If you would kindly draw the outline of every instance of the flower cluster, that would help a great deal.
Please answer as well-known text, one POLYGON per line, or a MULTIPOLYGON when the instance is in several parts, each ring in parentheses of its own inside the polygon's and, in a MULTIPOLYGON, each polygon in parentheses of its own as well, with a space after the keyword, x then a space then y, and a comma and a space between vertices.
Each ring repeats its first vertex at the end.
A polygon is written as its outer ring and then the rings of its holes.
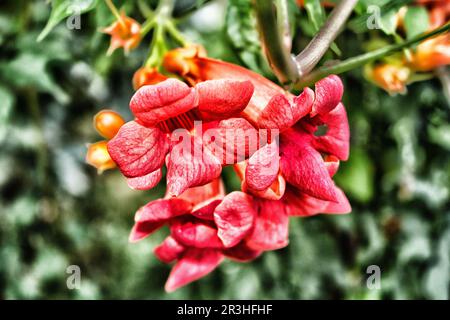
MULTIPOLYGON (((333 175, 338 171, 340 160, 347 160, 349 153, 349 130, 346 112, 342 103, 343 85, 339 77, 332 75, 316 83, 315 90, 307 88, 297 96, 292 94, 262 76, 240 66, 209 58, 202 46, 191 45, 165 52, 164 60, 153 66, 153 57, 133 75, 133 86, 136 91, 130 102, 130 109, 134 116, 132 121, 126 122, 116 113, 106 110, 99 113, 94 119, 95 128, 107 140, 91 145, 86 159, 100 171, 118 166, 131 189, 148 190, 156 186, 163 178, 163 167, 166 166, 165 180, 167 185, 165 197, 146 204, 137 211, 129 240, 135 242, 145 238, 164 226, 169 226, 169 235, 153 252, 164 263, 175 263, 164 288, 170 292, 210 273, 226 258, 242 262, 251 261, 266 251, 284 248, 289 242, 289 216, 306 217, 318 214, 343 214, 352 211, 344 193, 334 184, 333 175), (223 166, 232 166, 241 181, 241 190, 227 193, 220 176, 223 166), (161 62, 165 70, 164 74, 158 72, 161 62)), ((105 31, 112 36, 110 52, 119 46, 129 51, 138 44, 142 35, 140 26, 132 19, 123 15, 105 31)))
POLYGON ((107 144, 108 154, 126 178, 131 189, 146 190, 153 188, 163 177, 162 165, 167 167, 166 178, 167 188, 165 197, 148 203, 136 212, 134 226, 130 235, 130 242, 141 240, 165 225, 169 226, 170 234, 155 250, 155 255, 165 263, 176 262, 166 284, 166 291, 172 291, 207 274, 216 268, 225 257, 242 262, 253 260, 265 251, 283 248, 288 244, 289 216, 307 217, 321 213, 341 214, 350 212, 351 208, 344 194, 335 184, 332 178, 338 169, 340 160, 347 160, 349 151, 349 127, 345 109, 342 103, 343 85, 338 76, 330 76, 318 82, 314 90, 307 88, 297 97, 262 76, 236 65, 208 58, 198 46, 170 50, 163 61, 166 70, 183 78, 188 84, 174 78, 162 79, 160 83, 142 85, 130 100, 130 108, 136 119, 112 129, 107 144), (220 175, 223 166, 232 165, 241 181, 241 191, 226 193, 220 175))

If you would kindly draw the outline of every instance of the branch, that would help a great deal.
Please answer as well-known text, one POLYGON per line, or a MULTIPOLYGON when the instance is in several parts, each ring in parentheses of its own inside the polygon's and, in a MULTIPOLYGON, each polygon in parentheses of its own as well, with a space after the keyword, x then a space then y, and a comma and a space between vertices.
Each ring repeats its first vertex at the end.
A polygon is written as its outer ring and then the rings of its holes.
POLYGON ((289 24, 287 14, 287 5, 286 0, 254 0, 254 6, 259 30, 264 49, 268 60, 275 74, 281 83, 290 83, 298 81, 299 76, 296 64, 290 53, 291 45, 291 38, 289 32, 289 24), (277 4, 275 7, 274 2, 277 4))
POLYGON ((450 23, 447 24, 430 32, 417 36, 407 41, 397 44, 392 45, 345 60, 332 66, 324 66, 305 76, 298 82, 294 84, 294 88, 299 89, 309 86, 321 79, 329 75, 343 73, 366 64, 394 53, 430 38, 434 37, 450 30, 450 23))
POLYGON ((298 68, 299 77, 302 77, 310 72, 316 66, 340 32, 353 10, 358 1, 356 0, 342 0, 335 8, 330 15, 326 22, 321 29, 302 52, 298 55, 295 58, 298 68))

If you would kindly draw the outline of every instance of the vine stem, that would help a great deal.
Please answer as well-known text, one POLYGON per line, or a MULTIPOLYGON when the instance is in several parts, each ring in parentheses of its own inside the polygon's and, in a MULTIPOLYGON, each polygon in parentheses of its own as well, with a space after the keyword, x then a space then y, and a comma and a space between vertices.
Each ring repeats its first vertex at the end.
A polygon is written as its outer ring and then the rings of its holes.
POLYGON ((430 32, 417 36, 401 43, 392 45, 357 56, 343 61, 331 66, 324 66, 310 73, 294 84, 292 88, 299 89, 312 85, 319 80, 331 74, 339 74, 356 68, 404 49, 427 39, 434 37, 450 30, 450 23, 447 24, 430 32))
POLYGON ((286 0, 253 0, 256 15, 258 27, 266 56, 275 74, 281 83, 289 83, 298 80, 299 76, 297 66, 290 53, 290 47, 291 41, 289 33, 289 24, 287 14, 287 5, 286 0))
POLYGON ((358 1, 359 0, 342 0, 333 10, 325 23, 319 31, 309 43, 303 51, 295 57, 298 69, 298 73, 300 78, 309 73, 317 65, 341 31, 344 25, 351 14, 358 1))

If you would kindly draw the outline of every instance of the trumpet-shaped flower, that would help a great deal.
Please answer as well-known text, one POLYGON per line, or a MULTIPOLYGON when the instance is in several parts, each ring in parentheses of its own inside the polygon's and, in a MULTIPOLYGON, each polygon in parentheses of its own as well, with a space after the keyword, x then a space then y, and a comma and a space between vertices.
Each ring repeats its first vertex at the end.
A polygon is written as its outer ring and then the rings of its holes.
POLYGON ((247 129, 251 127, 248 122, 242 119, 233 120, 247 105, 253 93, 253 84, 249 81, 229 80, 225 79, 205 81, 191 87, 176 79, 168 79, 158 84, 145 86, 139 89, 131 99, 130 108, 137 120, 124 124, 117 134, 108 144, 108 150, 111 157, 125 176, 131 180, 130 185, 142 189, 152 188, 161 176, 160 170, 165 161, 167 168, 167 181, 169 193, 174 196, 178 196, 188 188, 205 184, 216 178, 220 175, 223 162, 216 154, 204 146, 201 128, 195 128, 195 121, 202 120, 202 126, 217 128, 220 135, 220 128, 231 128, 233 132, 237 133, 236 129, 247 129))
POLYGON ((155 255, 163 262, 167 263, 176 262, 170 274, 165 287, 169 292, 198 279, 213 271, 222 261, 226 257, 236 261, 245 262, 255 259, 264 251, 282 248, 288 244, 288 217, 286 208, 281 201, 274 201, 257 198, 242 192, 235 192, 225 195, 222 182, 219 178, 203 186, 192 188, 187 190, 177 198, 167 196, 163 199, 153 201, 138 210, 135 216, 135 224, 130 235, 130 241, 137 241, 151 234, 164 225, 169 226, 170 234, 154 251, 155 255))
MULTIPOLYGON (((292 95, 267 79, 245 68, 217 60, 200 57, 189 58, 189 65, 198 65, 186 73, 191 82, 225 78, 251 82, 254 86, 254 93, 247 107, 240 114, 257 128, 277 129, 280 133, 278 137, 270 137, 273 141, 259 148, 246 162, 245 167, 237 166, 241 176, 243 190, 257 196, 273 200, 282 199, 287 189, 290 194, 304 195, 318 200, 318 207, 324 207, 322 201, 341 204, 340 209, 330 205, 338 213, 349 212, 350 208, 344 194, 334 185, 330 168, 337 170, 339 160, 347 160, 349 152, 349 130, 346 112, 341 100, 343 92, 343 84, 338 76, 330 76, 317 82, 314 91, 307 88, 298 96, 292 95)), ((178 70, 174 67, 171 71, 178 70)))

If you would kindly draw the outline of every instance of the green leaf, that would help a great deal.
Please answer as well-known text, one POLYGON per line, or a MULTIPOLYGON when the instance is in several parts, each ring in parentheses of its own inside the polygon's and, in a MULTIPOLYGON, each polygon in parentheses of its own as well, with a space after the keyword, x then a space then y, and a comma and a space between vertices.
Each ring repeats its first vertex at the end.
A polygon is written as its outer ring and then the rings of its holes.
POLYGON ((95 8, 98 0, 52 0, 52 9, 49 20, 37 39, 38 42, 42 41, 51 31, 56 25, 64 19, 70 16, 87 12, 95 8))
POLYGON ((374 180, 374 168, 371 159, 363 149, 353 147, 348 162, 343 163, 341 169, 336 177, 336 180, 341 187, 353 197, 357 200, 363 202, 367 202, 371 200, 373 196, 374 180))
MULTIPOLYGON (((306 0, 305 3, 305 8, 309 18, 314 28, 315 32, 318 32, 326 20, 326 14, 321 4, 320 0, 306 0)), ((339 56, 341 55, 341 52, 337 45, 333 42, 330 48, 339 56)))
POLYGON ((311 21, 317 32, 326 20, 325 10, 324 12, 323 8, 319 0, 306 0, 305 3, 305 8, 309 18, 311 21))
POLYGON ((257 72, 265 74, 270 74, 268 66, 263 54, 259 39, 259 35, 256 26, 256 19, 251 2, 246 0, 230 0, 228 4, 226 18, 226 33, 237 53, 246 66, 257 72))
POLYGON ((425 32, 429 29, 429 19, 428 12, 425 7, 414 6, 416 7, 408 7, 407 11, 405 15, 404 23, 408 40, 416 36, 425 32))
POLYGON ((357 33, 360 33, 369 31, 367 22, 375 20, 380 28, 387 34, 393 34, 395 30, 394 25, 396 21, 396 14, 400 8, 414 1, 412 0, 395 0, 391 1, 381 0, 360 0, 358 3, 360 15, 350 21, 348 25, 350 29, 357 33))
POLYGON ((63 104, 68 102, 69 98, 65 92, 61 88, 50 76, 46 70, 48 59, 47 57, 42 56, 29 53, 23 53, 8 64, 0 64, 0 72, 5 79, 12 85, 20 88, 29 87, 34 87, 41 91, 47 92, 53 95, 58 102, 63 104))

